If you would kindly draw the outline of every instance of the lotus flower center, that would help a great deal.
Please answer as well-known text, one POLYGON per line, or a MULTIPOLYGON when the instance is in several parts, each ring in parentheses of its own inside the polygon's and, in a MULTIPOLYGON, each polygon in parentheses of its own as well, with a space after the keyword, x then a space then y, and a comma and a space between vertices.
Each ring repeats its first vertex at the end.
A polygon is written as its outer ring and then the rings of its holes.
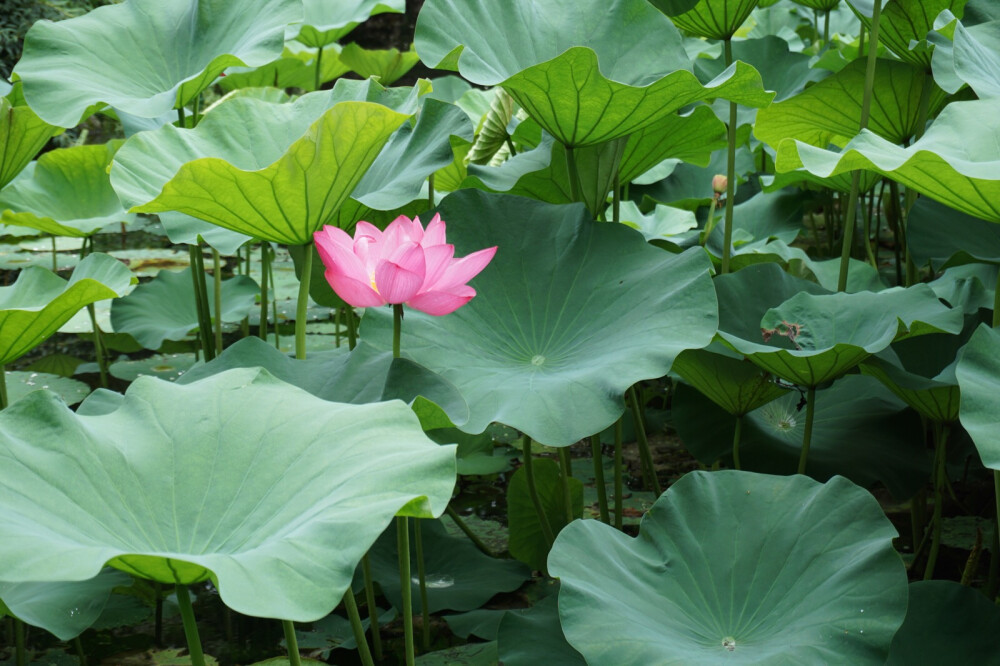
POLYGON ((539 366, 543 365, 546 361, 546 357, 542 355, 534 355, 530 361, 532 365, 539 366))
POLYGON ((725 637, 722 642, 722 646, 727 650, 731 652, 735 651, 736 647, 736 642, 734 638, 730 637, 725 637))

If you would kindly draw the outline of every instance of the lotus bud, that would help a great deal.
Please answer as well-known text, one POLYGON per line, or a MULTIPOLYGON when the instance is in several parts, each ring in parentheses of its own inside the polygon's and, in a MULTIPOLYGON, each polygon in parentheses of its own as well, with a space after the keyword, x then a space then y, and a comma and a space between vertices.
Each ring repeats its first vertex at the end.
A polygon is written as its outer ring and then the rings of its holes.
POLYGON ((713 191, 718 195, 724 194, 726 191, 728 183, 728 178, 724 175, 718 174, 713 177, 712 182, 713 191))

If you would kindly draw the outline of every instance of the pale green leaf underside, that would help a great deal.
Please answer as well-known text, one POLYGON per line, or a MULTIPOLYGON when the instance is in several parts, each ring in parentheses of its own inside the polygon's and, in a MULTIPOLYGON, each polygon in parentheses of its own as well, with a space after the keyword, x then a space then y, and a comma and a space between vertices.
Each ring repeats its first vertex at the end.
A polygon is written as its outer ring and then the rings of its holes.
POLYGON ((0 287, 0 365, 14 361, 49 337, 84 306, 93 302, 123 295, 132 280, 132 274, 125 265, 108 255, 92 254, 81 261, 68 282, 44 268, 30 267, 22 270, 14 284, 8 287, 0 287))
POLYGON ((50 125, 42 121, 28 106, 15 106, 6 98, 0 98, 0 189, 10 183, 47 142, 53 136, 61 132, 61 128, 50 125))
POLYGON ((633 539, 597 521, 574 521, 559 535, 548 560, 550 573, 560 578, 559 609, 562 628, 571 644, 592 664, 839 663, 882 664, 906 610, 906 572, 891 544, 896 532, 871 494, 839 476, 822 485, 804 476, 781 477, 735 471, 695 472, 685 475, 661 496, 642 520, 639 537, 633 539))
POLYGON ((1000 222, 1000 150, 996 147, 1000 141, 1000 118, 993 100, 953 102, 947 105, 922 137, 907 148, 897 146, 865 130, 845 146, 842 153, 832 152, 791 139, 780 141, 775 168, 781 173, 803 168, 823 178, 857 169, 865 169, 877 172, 960 211, 994 222, 1000 222))
POLYGON ((301 28, 293 27, 288 37, 314 48, 327 46, 347 34, 359 24, 372 16, 383 13, 401 13, 405 11, 405 0, 303 0, 303 20, 301 28))
POLYGON ((133 382, 116 411, 94 416, 77 416, 50 394, 37 392, 0 414, 0 483, 11 491, 0 498, 0 567, 9 581, 83 580, 93 577, 105 563, 160 582, 186 584, 212 576, 226 605, 243 614, 311 622, 331 612, 349 585, 359 559, 401 508, 408 506, 423 518, 441 514, 451 496, 455 477, 454 447, 434 444, 422 434, 417 418, 402 401, 359 406, 329 403, 278 380, 259 368, 229 371, 183 387, 145 376, 133 382), (52 437, 37 438, 39 423, 45 423, 52 437))
POLYGON ((24 95, 29 104, 46 122, 64 127, 74 126, 88 107, 101 101, 139 117, 156 117, 192 99, 229 66, 260 66, 280 56, 283 47, 285 26, 301 17, 302 7, 296 0, 260 0, 251 11, 227 0, 173 0, 167 4, 157 0, 134 0, 126 3, 107 5, 80 17, 55 23, 39 20, 25 36, 24 53, 14 72, 24 81, 24 95))
POLYGON ((984 465, 995 470, 1000 469, 1000 430, 997 426, 997 416, 1000 412, 1000 331, 982 324, 961 353, 955 373, 961 392, 960 420, 975 444, 984 465))

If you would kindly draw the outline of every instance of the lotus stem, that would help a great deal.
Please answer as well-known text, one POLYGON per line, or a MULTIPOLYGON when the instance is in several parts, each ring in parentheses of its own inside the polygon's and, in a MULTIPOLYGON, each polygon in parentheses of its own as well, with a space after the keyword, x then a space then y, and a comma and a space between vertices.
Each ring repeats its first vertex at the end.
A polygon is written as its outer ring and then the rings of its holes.
POLYGON ((205 666, 205 660, 189 593, 186 586, 178 583, 175 588, 176 596, 182 620, 192 666, 205 666))
POLYGON ((996 513, 995 520, 998 524, 994 527, 992 541, 990 571, 986 592, 991 601, 996 597, 998 589, 1000 586, 1000 470, 994 470, 993 472, 996 513))
POLYGON ((452 519, 459 528, 473 543, 481 552, 491 557, 498 557, 489 548, 469 527, 457 512, 449 504, 446 510, 447 515, 452 519))
POLYGON ((316 58, 315 63, 314 86, 314 90, 320 90, 322 83, 321 68, 322 58, 324 47, 319 47, 316 58))
POLYGON ((613 179, 612 202, 612 222, 617 225, 620 221, 621 188, 620 178, 620 174, 617 170, 613 179))
POLYGON ((944 497, 944 487, 946 483, 946 445, 948 434, 948 427, 940 422, 934 422, 935 441, 934 480, 934 509, 931 526, 932 534, 932 539, 924 574, 924 580, 929 580, 933 578, 936 562, 940 549, 942 525, 942 513, 944 497))
MULTIPOLYGON (((293 621, 288 620, 281 620, 285 637, 290 666, 301 666, 301 656, 299 652, 296 634, 293 621)), ((348 589, 348 594, 351 594, 350 589, 348 589)))
POLYGON ((816 392, 815 386, 811 386, 807 388, 806 420, 803 435, 803 439, 797 473, 804 475, 806 468, 812 433, 815 410, 816 392))
POLYGON ((221 261, 219 253, 215 248, 212 248, 213 268, 213 292, 215 313, 214 322, 214 338, 216 354, 221 354, 223 349, 222 336, 222 321, 221 317, 222 309, 222 298, 221 289, 222 285, 221 268, 221 261))
POLYGON ((402 606, 401 612, 403 617, 405 654, 405 660, 406 666, 414 666, 415 662, 412 608, 412 599, 409 540, 408 518, 398 515, 396 519, 397 527, 397 544, 401 586, 402 606))
POLYGON ((546 541, 548 547, 550 548, 554 542, 554 533, 542 506, 540 499, 538 495, 533 471, 532 452, 532 439, 526 435, 523 440, 524 467, 529 495, 538 517, 542 533, 546 541))
POLYGON ((435 204, 435 198, 434 194, 435 190, 434 175, 433 173, 428 176, 428 208, 434 208, 435 204))
POLYGON ((829 38, 830 18, 831 10, 826 10, 824 18, 823 39, 823 48, 828 48, 829 38))
POLYGON ((341 326, 345 308, 343 307, 337 307, 334 318, 334 324, 335 346, 339 348, 341 341, 341 326))
POLYGON ((647 489, 651 488, 658 497, 663 493, 656 474, 645 429, 645 424, 636 389, 634 385, 627 390, 628 401, 631 407, 638 446, 640 454, 644 484, 647 489))
POLYGON ((108 388, 107 367, 107 360, 102 342, 100 326, 97 321, 95 304, 91 303, 86 306, 92 327, 93 341, 95 352, 95 359, 98 365, 100 378, 100 385, 104 388, 108 388))
POLYGON ((510 157, 513 157, 517 155, 516 149, 509 134, 505 135, 505 141, 510 153, 510 157))
POLYGON ((76 651, 79 662, 79 666, 87 666, 87 659, 86 654, 83 647, 82 642, 77 635, 73 640, 73 644, 76 651))
MULTIPOLYGON (((52 260, 52 271, 57 273, 58 269, 57 241, 56 236, 52 235, 51 238, 52 260)), ((84 239, 83 243, 86 247, 86 239, 84 239)))
MULTIPOLYGON (((351 586, 349 585, 344 595, 343 599, 351 625, 353 634, 364 666, 375 666, 369 648, 361 620, 359 610, 351 586)), ((371 626, 377 627, 377 618, 373 617, 371 626)), ((289 635, 286 629, 286 637, 289 635)))
POLYGON ((347 323, 348 342, 349 350, 353 350, 357 343, 357 332, 355 316, 353 309, 349 304, 345 311, 347 323))
POLYGON ((15 647, 15 660, 16 666, 26 666, 25 633, 25 627, 23 621, 14 617, 15 647))
POLYGON ((192 127, 196 127, 200 121, 201 116, 200 112, 201 102, 201 95, 199 92, 195 97, 192 102, 192 127))
POLYGON ((995 288, 995 294, 993 307, 992 326, 994 328, 1000 327, 1000 270, 999 268, 995 288))
POLYGON ((614 477, 615 515, 615 529, 622 530, 623 525, 623 422, 624 414, 615 422, 614 429, 614 477))
POLYGON ((571 198, 573 202, 578 202, 582 201, 580 192, 579 173, 574 148, 571 146, 565 146, 566 153, 568 177, 570 186, 571 198))
POLYGON ((186 127, 185 116, 185 110, 182 104, 181 106, 177 107, 178 127, 182 129, 186 127))
POLYGON ((313 243, 311 241, 304 246, 304 258, 301 273, 296 312, 295 331, 295 349, 296 359, 302 360, 306 359, 306 339, 305 335, 306 327, 310 284, 313 260, 313 243))
POLYGON ((206 362, 212 360, 215 356, 214 346, 211 337, 211 324, 207 298, 207 284, 205 278, 203 257, 201 252, 200 243, 189 244, 189 252, 192 274, 192 278, 195 294, 195 302, 198 316, 199 328, 199 336, 206 362))
MULTIPOLYGON (((863 222, 863 232, 865 252, 869 262, 876 271, 878 270, 877 256, 872 247, 873 242, 871 236, 872 208, 871 203, 865 206, 865 196, 863 193, 859 195, 859 204, 862 208, 863 222)), ((876 229, 875 247, 877 248, 878 234, 876 229)))
POLYGON ((370 559, 367 552, 362 559, 362 568, 364 580, 366 600, 370 621, 370 627, 372 635, 372 641, 376 660, 381 661, 383 657, 378 612, 375 601, 374 586, 371 574, 370 559))
POLYGON ((261 287, 261 301, 259 331, 258 336, 266 342, 267 338, 268 304, 268 291, 269 265, 270 261, 269 252, 269 245, 267 241, 263 241, 261 245, 261 262, 262 266, 261 287))
MULTIPOLYGON (((735 163, 737 112, 737 106, 736 102, 729 102, 729 121, 727 131, 727 175, 723 253, 721 264, 721 274, 729 273, 733 230, 733 210, 735 194, 735 163)), ((727 68, 732 65, 733 59, 731 37, 724 40, 725 63, 727 68)))
POLYGON ((611 524, 603 464, 600 437, 599 433, 591 436, 590 440, 592 457, 594 466, 595 482, 597 490, 600 520, 606 524, 611 524))
POLYGON ((8 395, 6 383, 6 375, 7 373, 5 365, 0 364, 0 410, 5 409, 8 405, 8 395))
POLYGON ((572 476, 571 460, 568 447, 561 447, 558 451, 559 460, 561 471, 560 480, 563 497, 566 521, 566 525, 570 523, 574 520, 574 516, 572 504, 572 499, 569 480, 572 476))
MULTIPOLYGON (((840 268, 838 280, 838 292, 845 292, 848 274, 850 254, 853 243, 856 205, 859 191, 860 171, 853 171, 852 176, 851 187, 849 196, 844 229, 840 268)), ((868 124, 876 62, 878 37, 881 8, 881 2, 874 2, 873 9, 871 36, 871 47, 868 54, 859 130, 865 130, 868 124)))
POLYGON ((280 334, 278 324, 277 300, 278 296, 276 288, 276 283, 274 275, 274 262, 269 262, 267 268, 271 285, 271 290, 273 294, 271 301, 271 317, 274 321, 273 334, 274 345, 276 349, 280 349, 280 334))
POLYGON ((420 518, 414 518, 414 531, 416 556, 418 573, 418 581, 421 606, 422 628, 422 649, 425 653, 430 650, 430 615, 427 589, 426 584, 426 571, 422 538, 422 524, 420 518))
POLYGON ((740 447, 741 433, 743 422, 743 415, 741 414, 736 417, 735 429, 733 438, 732 451, 734 467, 736 470, 740 470, 741 466, 739 450, 740 447))
POLYGON ((400 358, 401 334, 401 330, 403 315, 403 304, 393 304, 393 358, 400 358))

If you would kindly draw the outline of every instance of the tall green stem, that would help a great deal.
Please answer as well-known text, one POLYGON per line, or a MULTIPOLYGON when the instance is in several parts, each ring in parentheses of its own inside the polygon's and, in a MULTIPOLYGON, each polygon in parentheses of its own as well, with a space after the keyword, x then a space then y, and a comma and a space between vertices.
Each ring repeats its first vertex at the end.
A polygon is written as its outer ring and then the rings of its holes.
POLYGON ((432 173, 428 178, 428 207, 432 209, 435 205, 435 189, 434 174, 432 173))
POLYGON ((590 440, 592 457, 594 466, 595 482, 597 490, 600 519, 603 522, 610 525, 610 518, 608 502, 600 439, 599 433, 591 436, 590 440))
POLYGON ((654 491, 657 497, 663 493, 656 474, 645 429, 645 422, 635 386, 631 386, 626 393, 631 408, 643 473, 644 485, 654 491))
POLYGON ((412 596, 410 562, 408 518, 403 516, 397 516, 396 520, 397 526, 397 544, 401 586, 402 606, 401 612, 403 617, 404 631, 405 659, 406 666, 414 666, 415 660, 412 606, 412 596))
POLYGON ((374 586, 373 579, 371 573, 370 559, 367 552, 362 559, 362 568, 365 587, 366 603, 369 615, 375 659, 381 661, 383 657, 378 612, 375 601, 374 586))
POLYGON ((258 336, 266 342, 267 338, 268 307, 269 303, 268 286, 269 277, 270 249, 268 241, 263 241, 261 245, 261 262, 262 266, 261 287, 261 300, 259 330, 258 336))
MULTIPOLYGON (((51 236, 52 272, 58 272, 58 266, 57 241, 56 236, 51 236)), ((86 245, 86 239, 84 239, 84 245, 86 245)))
POLYGON ((222 321, 221 317, 222 309, 222 294, 221 289, 222 285, 221 266, 221 261, 219 253, 215 248, 212 248, 213 268, 213 296, 215 313, 214 322, 214 339, 216 354, 221 354, 223 349, 222 336, 222 321))
MULTIPOLYGON (((859 203, 862 207, 863 221, 863 236, 865 249, 867 258, 872 267, 878 270, 877 258, 872 248, 871 230, 872 214, 871 205, 865 207, 865 199, 864 194, 860 194, 859 203)), ((875 247, 877 247, 878 238, 876 229, 875 247)))
POLYGON ((582 201, 580 193, 579 174, 574 148, 571 146, 566 146, 567 170, 571 193, 572 202, 578 202, 582 201))
POLYGON ((25 627, 23 621, 14 617, 15 637, 15 662, 16 666, 26 666, 25 633, 25 627))
POLYGON ((816 390, 814 386, 807 389, 806 420, 804 428, 802 445, 797 472, 799 474, 805 474, 812 433, 815 409, 816 390))
POLYGON ((393 358, 400 358, 401 334, 401 328, 403 316, 403 304, 393 304, 393 358))
MULTIPOLYGON (((343 599, 351 625, 353 634, 364 666, 373 666, 372 656, 365 635, 359 612, 353 591, 349 585, 343 599)), ((372 618, 372 626, 377 628, 377 618, 372 618)))
MULTIPOLYGON (((847 281, 850 255, 853 242, 858 193, 859 195, 860 171, 853 171, 851 185, 845 221, 838 286, 838 292, 845 292, 847 281)), ((859 130, 865 130, 868 125, 876 61, 880 15, 881 11, 881 2, 874 2, 873 9, 871 36, 871 47, 868 54, 859 130)))
MULTIPOLYGON (((729 119, 727 135, 727 177, 725 211, 725 222, 722 260, 721 265, 721 273, 724 274, 729 272, 733 231, 733 210, 735 194, 735 162, 737 115, 737 106, 736 102, 729 102, 729 119)), ((733 61, 731 37, 724 42, 726 68, 730 66, 733 61)))
POLYGON ((622 530, 623 525, 623 424, 624 413, 616 422, 614 426, 614 465, 615 529, 622 530))
POLYGON ((571 460, 568 447, 561 447, 558 451, 561 472, 560 477, 566 519, 567 525, 574 520, 574 516, 572 502, 572 498, 569 481, 572 476, 571 460))
POLYGON ((739 451, 743 421, 743 415, 736 416, 736 421, 733 439, 732 451, 734 466, 735 470, 741 470, 741 465, 739 451))
POLYGON ((823 40, 823 47, 826 48, 829 43, 829 38, 830 18, 831 10, 826 10, 824 19, 823 40))
POLYGON ((418 573, 419 592, 421 605, 422 627, 422 648, 424 652, 429 651, 430 647, 430 617, 428 597, 426 583, 426 570, 424 556, 422 536, 422 521, 418 518, 414 518, 414 529, 415 545, 418 573))
POLYGON ((311 241, 304 246, 304 256, 299 288, 296 312, 295 331, 295 345, 296 359, 302 360, 306 358, 306 330, 310 283, 313 263, 313 242, 311 241))
POLYGON ((322 82, 321 67, 323 51, 323 47, 320 47, 317 52, 315 63, 314 88, 317 91, 321 89, 322 82))
MULTIPOLYGON (((288 620, 281 620, 285 637, 290 666, 301 666, 301 656, 299 652, 296 634, 293 621, 288 620)), ((358 642, 359 647, 362 642, 358 642)), ((350 594, 350 589, 347 593, 350 594)))
POLYGON ((6 366, 1 364, 0 365, 0 410, 4 409, 9 405, 6 381, 6 366))
POLYGON ((215 350, 211 335, 212 328, 207 298, 207 283, 205 279, 204 262, 199 242, 189 245, 189 252, 195 296, 195 301, 199 324, 199 335, 206 361, 212 360, 215 356, 215 350))
POLYGON ((88 314, 91 322, 96 361, 99 369, 101 387, 108 388, 107 369, 107 358, 103 347, 101 331, 97 321, 95 305, 92 303, 87 305, 88 314))
POLYGON ((620 175, 618 171, 616 171, 613 182, 612 217, 612 222, 617 225, 620 221, 621 188, 620 179, 620 175))
POLYGON ((940 422, 934 422, 935 446, 934 489, 934 508, 931 527, 932 533, 931 545, 924 573, 924 580, 929 580, 933 578, 936 562, 940 549, 942 528, 944 491, 947 480, 946 463, 946 445, 948 434, 948 427, 940 422))
POLYGON ((491 557, 498 557, 490 549, 472 530, 450 504, 446 508, 447 514, 456 524, 460 529, 481 552, 491 557))
POLYGON ((538 493, 533 470, 532 445, 532 440, 527 435, 523 439, 524 445, 523 447, 524 467, 529 495, 531 501, 535 509, 540 525, 543 536, 545 539, 548 547, 550 548, 554 542, 554 533, 543 508, 538 493))
POLYGON ((176 597, 182 620, 192 666, 205 666, 205 660, 188 590, 185 585, 178 584, 175 589, 176 597))

